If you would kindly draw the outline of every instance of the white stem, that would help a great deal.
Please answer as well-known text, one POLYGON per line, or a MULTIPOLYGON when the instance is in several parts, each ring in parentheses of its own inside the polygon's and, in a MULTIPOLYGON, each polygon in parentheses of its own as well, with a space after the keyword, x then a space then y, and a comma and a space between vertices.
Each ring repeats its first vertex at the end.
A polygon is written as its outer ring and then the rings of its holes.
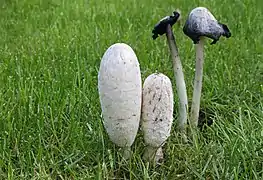
POLYGON ((192 103, 191 110, 190 118, 191 122, 191 126, 192 124, 194 128, 195 127, 198 125, 199 112, 200 108, 200 102, 202 85, 203 71, 204 53, 204 39, 202 36, 198 44, 196 44, 196 59, 195 74, 194 87, 192 103))
POLYGON ((170 25, 168 25, 167 28, 167 32, 166 34, 169 46, 170 49, 173 62, 174 75, 176 79, 176 86, 179 99, 179 112, 178 127, 181 132, 184 132, 186 123, 187 123, 188 102, 186 87, 184 77, 182 65, 180 59, 178 52, 178 50, 173 33, 170 25))
POLYGON ((146 146, 146 148, 144 152, 143 158, 148 162, 156 162, 154 163, 159 164, 161 160, 162 161, 163 160, 163 156, 162 147, 156 147, 146 146))
POLYGON ((126 159, 126 160, 130 158, 132 153, 131 151, 131 147, 130 147, 126 146, 128 147, 123 147, 123 158, 126 159))

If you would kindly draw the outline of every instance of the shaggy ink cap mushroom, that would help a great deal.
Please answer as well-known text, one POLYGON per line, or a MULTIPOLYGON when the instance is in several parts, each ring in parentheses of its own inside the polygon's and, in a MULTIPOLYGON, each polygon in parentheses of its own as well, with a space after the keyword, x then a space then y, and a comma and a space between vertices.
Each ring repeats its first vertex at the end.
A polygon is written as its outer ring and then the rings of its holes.
POLYGON ((133 49, 128 44, 122 43, 115 43, 108 48, 102 57, 98 74, 98 90, 103 120, 103 124, 111 141, 122 149, 124 159, 130 158, 131 152, 130 146, 131 147, 136 137, 138 131, 141 112, 142 90, 141 72, 138 59, 133 49))
POLYGON ((176 83, 176 87, 179 101, 179 105, 178 107, 179 111, 178 122, 178 128, 180 132, 182 132, 183 137, 186 142, 188 140, 187 139, 185 135, 185 128, 187 120, 188 103, 186 87, 183 70, 182 64, 179 55, 175 37, 172 30, 172 26, 178 21, 180 17, 180 13, 176 11, 174 11, 172 16, 167 16, 159 21, 155 26, 152 32, 154 36, 152 36, 154 40, 160 35, 166 34, 167 40, 167 41, 171 55, 172 60, 175 79, 176 83))
POLYGON ((173 16, 167 16, 162 19, 155 25, 153 31, 152 29, 153 36, 151 37, 155 40, 158 36, 158 35, 162 35, 166 33, 167 24, 168 25, 172 26, 171 27, 176 23, 179 18, 180 14, 176 11, 174 11, 173 14, 173 16))
POLYGON ((190 118, 191 125, 195 125, 192 127, 196 127, 198 124, 200 107, 200 103, 202 87, 203 70, 204 56, 204 41, 206 37, 213 39, 212 44, 216 44, 216 43, 222 35, 228 38, 232 35, 231 34, 228 28, 225 24, 219 23, 208 9, 204 7, 197 7, 192 10, 189 15, 184 26, 183 31, 188 37, 192 39, 193 43, 196 44, 196 58, 195 73, 194 86, 192 102, 190 118))
POLYGON ((228 38, 231 37, 231 33, 227 26, 227 25, 218 22, 208 9, 203 7, 197 7, 191 11, 185 24, 183 28, 183 30, 184 34, 191 38, 194 44, 198 44, 200 40, 200 37, 203 36, 213 39, 212 43, 210 44, 216 44, 216 43, 222 35, 228 38))

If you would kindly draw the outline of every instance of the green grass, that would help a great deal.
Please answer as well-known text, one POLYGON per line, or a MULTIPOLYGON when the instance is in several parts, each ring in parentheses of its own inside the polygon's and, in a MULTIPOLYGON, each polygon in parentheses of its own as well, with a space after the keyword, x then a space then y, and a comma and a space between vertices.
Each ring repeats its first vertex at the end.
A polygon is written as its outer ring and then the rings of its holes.
POLYGON ((263 179, 263 43, 262 0, 220 0, 215 1, 179 0, 144 0, 135 2, 130 0, 0 0, 0 148, 0 179, 114 179, 187 179, 263 179), (153 41, 151 37, 151 30, 157 21, 177 8, 182 12, 182 23, 173 27, 183 64, 189 99, 191 103, 195 60, 194 44, 183 34, 182 29, 187 14, 196 6, 207 6, 219 21, 228 24, 233 36, 229 39, 223 38, 215 45, 211 46, 207 41, 205 52, 204 82, 202 91, 201 108, 214 120, 214 124, 205 131, 198 133, 196 144, 183 144, 176 134, 177 105, 178 99, 175 94, 175 116, 172 133, 165 147, 166 161, 160 167, 152 168, 142 161, 141 157, 144 147, 141 131, 133 146, 134 156, 127 162, 123 162, 118 148, 111 143, 103 127, 97 87, 97 75, 102 55, 111 44, 118 42, 125 42, 135 50, 139 60, 143 79, 155 71, 164 73, 171 78, 174 86, 172 65, 165 36, 153 41))

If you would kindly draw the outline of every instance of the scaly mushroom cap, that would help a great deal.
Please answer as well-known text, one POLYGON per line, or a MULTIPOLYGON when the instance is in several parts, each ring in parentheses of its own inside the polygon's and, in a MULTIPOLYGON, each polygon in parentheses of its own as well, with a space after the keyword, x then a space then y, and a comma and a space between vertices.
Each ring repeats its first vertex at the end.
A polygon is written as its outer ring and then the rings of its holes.
POLYGON ((170 136, 170 132, 173 120, 173 94, 172 85, 170 79, 165 75, 161 73, 154 73, 147 77, 144 82, 143 87, 142 115, 142 127, 144 134, 144 138, 146 145, 157 148, 161 146, 166 140, 170 136))
POLYGON ((100 101, 104 123, 105 128, 112 142, 116 144, 121 147, 127 147, 131 146, 135 139, 138 130, 141 112, 142 86, 140 69, 138 60, 136 55, 132 48, 128 45, 124 43, 117 43, 112 45, 107 49, 102 58, 99 71, 98 80, 98 86, 100 101))
POLYGON ((213 39, 213 42, 210 44, 215 44, 219 39, 221 35, 227 37, 228 39, 231 35, 231 33, 226 25, 218 22, 208 9, 207 9, 203 7, 197 7, 191 11, 186 22, 184 26, 183 31, 186 35, 192 39, 194 44, 198 44, 199 41, 201 36, 205 36, 209 38, 213 39))
POLYGON ((178 12, 174 11, 173 14, 175 15, 171 16, 167 16, 162 19, 157 23, 152 31, 153 35, 154 36, 152 36, 154 40, 159 36, 157 35, 164 35, 162 34, 166 33, 166 29, 168 24, 171 26, 173 26, 176 22, 178 19, 180 15, 178 12))

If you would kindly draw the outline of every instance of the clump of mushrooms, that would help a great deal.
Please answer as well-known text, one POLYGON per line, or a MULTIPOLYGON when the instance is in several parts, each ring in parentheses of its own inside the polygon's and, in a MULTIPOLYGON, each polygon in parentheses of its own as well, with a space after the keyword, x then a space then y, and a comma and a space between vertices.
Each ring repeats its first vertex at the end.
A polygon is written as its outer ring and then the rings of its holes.
POLYGON ((140 69, 137 57, 132 48, 126 44, 122 43, 117 43, 112 45, 107 49, 102 58, 99 71, 98 78, 98 86, 100 101, 101 106, 104 126, 112 142, 118 146, 123 148, 123 156, 125 159, 129 158, 131 153, 130 148, 134 141, 139 127, 141 112, 142 90, 142 86, 140 69))
MULTIPOLYGON (((147 146, 143 157, 149 161, 153 160, 157 163, 163 158, 162 147, 164 143, 170 135, 170 132, 173 120, 173 92, 171 83, 169 78, 163 74, 153 74, 147 77, 142 87, 141 76, 139 64, 137 57, 132 48, 126 44, 122 43, 117 43, 110 46, 103 55, 99 70, 98 81, 98 87, 104 126, 112 142, 118 146, 123 148, 123 157, 127 159, 131 153, 130 148, 134 141, 139 127, 140 118, 142 117, 142 128, 144 135, 144 139, 147 146)), ((191 11, 182 31, 191 38, 196 46, 196 69, 192 104, 191 109, 190 124, 197 126, 200 106, 200 101, 202 84, 204 53, 204 36, 214 40, 211 44, 215 44, 221 36, 230 37, 231 33, 226 25, 218 22, 210 12, 205 7, 198 7, 191 11)), ((176 80, 176 86, 179 99, 179 112, 178 125, 179 129, 184 135, 185 127, 187 120, 188 104, 186 88, 182 65, 178 54, 178 50, 172 30, 172 27, 176 22, 180 16, 179 12, 174 11, 172 16, 167 16, 159 21, 155 26, 152 32, 154 40, 160 35, 166 34, 167 39, 173 62, 174 73, 176 80)))
POLYGON ((162 147, 167 139, 170 135, 173 119, 173 93, 171 81, 168 77, 161 73, 155 73, 148 76, 145 80, 143 85, 142 116, 142 121, 141 123, 144 136, 144 140, 146 144, 146 148, 143 156, 145 160, 149 162, 153 162, 157 164, 163 160, 163 156, 162 147))
POLYGON ((222 35, 228 38, 232 35, 231 34, 227 26, 227 25, 218 22, 208 9, 204 7, 197 7, 191 11, 188 17, 184 26, 183 31, 187 36, 191 38, 194 44, 196 44, 196 60, 195 73, 194 88, 192 102, 190 118, 190 124, 195 128, 198 124, 199 113, 200 107, 200 103, 202 84, 203 71, 204 53, 204 38, 207 37, 213 39, 212 44, 216 44, 216 43, 222 35))

